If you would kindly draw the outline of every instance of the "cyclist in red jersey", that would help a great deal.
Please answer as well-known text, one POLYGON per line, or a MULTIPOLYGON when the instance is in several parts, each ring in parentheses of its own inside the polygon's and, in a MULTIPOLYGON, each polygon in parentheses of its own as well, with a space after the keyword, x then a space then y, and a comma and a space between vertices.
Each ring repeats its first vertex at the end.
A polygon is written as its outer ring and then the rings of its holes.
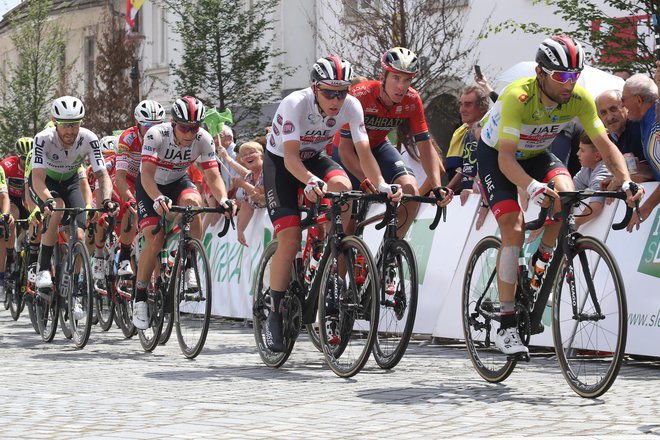
MULTIPOLYGON (((401 155, 387 138, 388 133, 407 120, 420 153, 421 162, 434 190, 436 197, 443 198, 441 205, 445 206, 451 199, 451 193, 448 198, 439 188, 441 182, 440 159, 431 144, 422 101, 417 91, 410 86, 413 79, 418 72, 418 62, 416 54, 406 48, 396 47, 386 51, 381 58, 382 74, 380 81, 363 81, 351 89, 350 94, 357 98, 362 105, 371 151, 359 151, 360 147, 353 144, 349 128, 343 126, 340 139, 335 138, 341 163, 354 176, 353 183, 354 187, 368 178, 382 192, 390 184, 400 184, 403 193, 419 195, 419 186, 411 169, 405 164, 401 155)), ((400 222, 399 235, 403 237, 414 219, 419 205, 415 203, 409 203, 406 210, 400 213, 400 222)))
POLYGON ((116 184, 122 200, 120 215, 121 222, 120 243, 120 258, 118 270, 118 276, 133 276, 133 269, 129 261, 130 257, 131 245, 137 233, 137 206, 135 196, 135 180, 138 174, 140 166, 143 139, 148 129, 165 121, 165 110, 159 102, 152 100, 143 100, 136 107, 134 111, 135 126, 129 128, 122 133, 119 138, 116 160, 116 184), (129 217, 124 215, 127 211, 133 214, 133 223, 127 229, 129 217))
POLYGON ((2 167, 6 178, 9 202, 6 211, 3 206, 3 212, 8 212, 10 221, 8 222, 10 234, 7 241, 1 239, 5 252, 5 256, 0 255, 0 301, 4 301, 5 295, 4 283, 5 277, 5 269, 12 266, 14 259, 14 247, 16 232, 16 225, 12 220, 19 218, 26 218, 28 213, 23 204, 23 197, 25 177, 24 177, 26 157, 33 146, 33 138, 25 137, 17 139, 16 146, 17 155, 8 157, 0 162, 0 166, 2 167))

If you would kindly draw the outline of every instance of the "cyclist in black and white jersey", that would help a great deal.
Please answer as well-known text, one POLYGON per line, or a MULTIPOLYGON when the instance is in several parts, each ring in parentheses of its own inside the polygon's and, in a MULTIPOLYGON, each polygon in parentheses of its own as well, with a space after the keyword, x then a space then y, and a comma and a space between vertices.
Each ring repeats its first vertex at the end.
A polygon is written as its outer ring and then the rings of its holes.
MULTIPOLYGON (((284 350, 282 330, 282 316, 279 306, 289 282, 292 263, 300 246, 302 235, 298 202, 298 189, 304 187, 305 196, 312 202, 324 195, 326 187, 332 191, 345 191, 351 188, 350 180, 344 170, 325 153, 326 146, 343 125, 349 124, 354 144, 369 148, 362 107, 355 97, 348 95, 353 71, 351 64, 334 55, 317 60, 311 71, 311 87, 291 93, 280 103, 272 122, 272 129, 268 136, 263 172, 267 208, 279 243, 272 261, 270 276, 271 311, 266 328, 266 341, 270 350, 277 352, 284 350)), ((336 329, 329 329, 330 339, 339 338, 336 329)), ((347 209, 341 219, 347 224, 351 212, 347 209)))
MULTIPOLYGON (((51 115, 55 125, 45 129, 35 136, 32 157, 32 171, 29 177, 30 196, 46 215, 52 214, 47 231, 42 238, 36 288, 52 288, 52 281, 49 269, 54 246, 57 240, 58 229, 63 217, 63 212, 52 212, 53 208, 72 207, 84 208, 86 205, 81 191, 78 170, 84 158, 88 158, 100 184, 97 194, 97 206, 102 206, 114 216, 118 208, 117 203, 111 201, 112 184, 107 172, 97 136, 89 130, 80 126, 85 115, 84 105, 80 99, 70 96, 63 96, 54 100, 51 109, 51 115)), ((77 222, 79 238, 83 240, 83 232, 86 222, 85 213, 80 213, 73 221, 77 222)))
MULTIPOLYGON (((202 206, 202 198, 186 171, 195 162, 201 164, 207 184, 220 205, 235 212, 235 206, 227 197, 227 191, 218 169, 212 136, 201 127, 206 110, 204 104, 193 96, 184 96, 173 103, 171 111, 171 122, 155 125, 146 132, 142 145, 140 170, 135 182, 135 190, 139 225, 146 242, 138 263, 133 321, 136 327, 143 330, 148 327, 147 286, 154 269, 157 257, 164 245, 164 230, 155 235, 151 232, 157 227, 159 219, 169 211, 173 201, 178 205, 202 206)), ((201 239, 202 233, 201 217, 195 216, 191 224, 191 236, 201 239)), ((187 287, 197 286, 196 276, 192 267, 186 267, 184 275, 187 287)))

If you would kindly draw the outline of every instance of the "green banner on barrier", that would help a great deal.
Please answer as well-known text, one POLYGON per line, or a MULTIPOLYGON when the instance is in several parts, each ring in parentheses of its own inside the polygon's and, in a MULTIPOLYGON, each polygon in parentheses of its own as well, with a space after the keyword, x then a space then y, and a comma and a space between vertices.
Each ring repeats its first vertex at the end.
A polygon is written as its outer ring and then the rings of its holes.
MULTIPOLYGON (((641 258, 638 269, 639 272, 658 278, 660 278, 660 209, 655 211, 655 217, 653 220, 653 224, 646 242, 641 258)), ((648 222, 651 219, 647 219, 648 222)))

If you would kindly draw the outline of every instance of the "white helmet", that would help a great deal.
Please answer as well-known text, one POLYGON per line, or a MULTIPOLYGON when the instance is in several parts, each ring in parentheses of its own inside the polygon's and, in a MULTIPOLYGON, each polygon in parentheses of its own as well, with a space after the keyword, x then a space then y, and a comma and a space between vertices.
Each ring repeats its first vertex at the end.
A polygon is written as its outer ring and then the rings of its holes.
POLYGON ((85 115, 85 111, 84 106, 81 100, 72 96, 63 96, 53 100, 51 111, 51 115, 57 120, 62 120, 77 121, 82 120, 85 115))
POLYGON ((150 123, 160 123, 164 121, 165 117, 165 110, 161 104, 154 100, 143 100, 135 107, 134 116, 137 122, 141 124, 150 123))
POLYGON ((119 137, 110 135, 104 137, 100 139, 101 151, 105 157, 111 155, 116 154, 117 146, 119 137))

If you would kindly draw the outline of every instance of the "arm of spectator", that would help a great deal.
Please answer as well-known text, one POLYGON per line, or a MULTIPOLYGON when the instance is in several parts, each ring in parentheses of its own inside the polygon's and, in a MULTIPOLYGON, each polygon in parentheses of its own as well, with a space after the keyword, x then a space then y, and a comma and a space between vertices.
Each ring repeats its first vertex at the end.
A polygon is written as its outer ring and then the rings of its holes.
POLYGON ((237 236, 239 243, 249 248, 249 246, 245 237, 244 232, 252 217, 255 210, 246 202, 240 202, 240 208, 238 213, 237 228, 237 236))
POLYGON ((499 97, 498 93, 493 90, 485 76, 479 77, 475 74, 475 83, 483 90, 485 94, 489 95, 492 102, 495 103, 499 97))

